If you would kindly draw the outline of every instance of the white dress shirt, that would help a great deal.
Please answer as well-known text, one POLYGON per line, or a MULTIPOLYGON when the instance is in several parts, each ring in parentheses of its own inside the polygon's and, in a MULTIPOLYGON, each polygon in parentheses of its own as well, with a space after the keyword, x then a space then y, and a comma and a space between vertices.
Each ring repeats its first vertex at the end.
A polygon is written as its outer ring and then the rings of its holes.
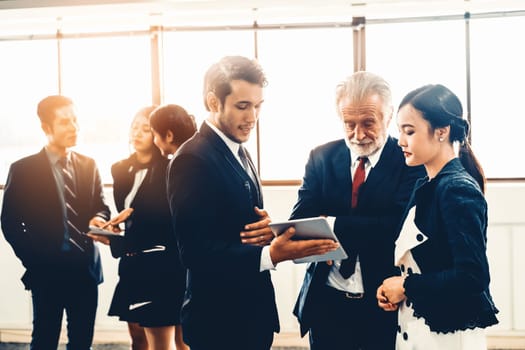
MULTIPOLYGON (((356 293, 365 293, 364 288, 360 265, 359 256, 357 256, 356 259, 355 272, 347 279, 341 276, 339 269, 341 264, 341 260, 336 260, 332 266, 328 276, 326 284, 331 287, 345 292, 356 293)), ((367 156, 368 160, 365 164, 365 182, 371 169, 376 165, 379 160, 384 147, 384 145, 380 149, 371 155, 367 156)), ((353 177, 359 163, 358 156, 354 158, 349 170, 353 179, 353 177)), ((330 222, 334 222, 336 218, 333 218, 330 222)))

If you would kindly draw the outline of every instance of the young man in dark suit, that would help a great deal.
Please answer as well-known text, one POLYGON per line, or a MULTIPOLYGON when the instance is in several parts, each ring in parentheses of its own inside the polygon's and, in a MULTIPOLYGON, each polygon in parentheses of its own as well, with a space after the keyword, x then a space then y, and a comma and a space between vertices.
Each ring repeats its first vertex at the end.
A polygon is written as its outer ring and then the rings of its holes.
POLYGON ((73 103, 68 97, 56 95, 46 97, 39 103, 37 112, 48 141, 47 145, 38 153, 21 159, 11 165, 5 187, 1 217, 2 229, 6 239, 26 269, 22 279, 26 289, 32 291, 33 325, 31 349, 57 349, 64 310, 66 311, 68 335, 68 349, 83 350, 91 348, 98 297, 98 285, 103 280, 99 251, 90 238, 84 235, 90 225, 103 226, 110 216, 109 209, 104 200, 102 183, 94 160, 69 149, 76 144, 78 125, 73 103))
POLYGON ((422 167, 411 168, 405 165, 404 156, 395 139, 386 134, 393 112, 389 85, 380 77, 368 72, 356 72, 337 87, 336 100, 337 110, 346 133, 345 138, 322 145, 312 150, 305 168, 305 173, 291 217, 293 219, 323 215, 335 218, 334 230, 349 258, 329 264, 322 262, 309 265, 294 311, 299 320, 303 337, 309 331, 311 350, 385 350, 394 349, 396 318, 378 308, 374 293, 385 277, 395 273, 393 253, 401 217, 416 179, 425 175, 422 167))
POLYGON ((233 349, 267 350, 271 347, 274 332, 279 332, 279 322, 269 270, 283 260, 325 253, 337 248, 338 244, 330 240, 298 241, 289 240, 295 231, 290 229, 275 239, 268 225, 270 220, 263 206, 261 187, 256 170, 242 145, 248 138, 257 121, 263 100, 263 88, 266 84, 264 73, 255 61, 240 56, 225 57, 210 67, 205 76, 204 95, 205 105, 210 114, 195 136, 181 146, 171 163, 168 176, 168 193, 173 222, 183 263, 188 270, 186 295, 181 318, 185 342, 194 350, 233 349))

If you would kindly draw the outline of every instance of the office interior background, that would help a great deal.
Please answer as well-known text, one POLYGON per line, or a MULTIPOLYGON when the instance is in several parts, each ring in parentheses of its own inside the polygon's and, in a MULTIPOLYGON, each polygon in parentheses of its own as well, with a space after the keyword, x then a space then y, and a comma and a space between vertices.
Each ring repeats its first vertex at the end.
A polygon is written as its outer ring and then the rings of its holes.
MULTIPOLYGON (((525 75, 525 43, 521 37, 525 30, 525 0, 489 0, 317 0, 198 0, 120 1, 0 0, 0 192, 10 164, 23 156, 37 152, 46 142, 36 114, 36 104, 45 96, 59 93, 71 97, 77 105, 81 134, 77 150, 95 158, 100 168, 108 201, 112 203, 110 167, 112 163, 129 155, 128 132, 132 117, 141 107, 151 104, 177 103, 183 106, 201 122, 207 117, 202 100, 202 79, 207 67, 224 55, 241 55, 257 58, 265 70, 269 81, 259 122, 248 144, 262 178, 266 208, 275 221, 287 219, 295 201, 308 153, 314 146, 341 137, 343 132, 335 110, 334 94, 337 83, 356 70, 369 70, 383 76, 391 83, 395 107, 408 91, 427 83, 442 83, 455 91, 462 100, 466 116, 471 123, 471 143, 489 178, 487 193, 489 212, 488 251, 491 267, 493 297, 500 311, 498 324, 487 331, 494 335, 525 336, 525 255, 521 253, 525 245, 525 164, 520 158, 525 122, 523 99, 525 75)), ((2 272, 0 299, 0 329, 31 329, 31 301, 20 280, 23 268, 4 239, 0 239, 0 264, 2 272)), ((283 332, 297 332, 298 327, 291 311, 303 277, 304 265, 282 263, 272 272, 283 332)), ((117 260, 112 258, 107 247, 102 247, 105 281, 101 286, 96 328, 107 330, 124 330, 126 325, 106 315, 117 278, 117 260)), ((397 136, 395 116, 390 129, 392 135, 397 136)))

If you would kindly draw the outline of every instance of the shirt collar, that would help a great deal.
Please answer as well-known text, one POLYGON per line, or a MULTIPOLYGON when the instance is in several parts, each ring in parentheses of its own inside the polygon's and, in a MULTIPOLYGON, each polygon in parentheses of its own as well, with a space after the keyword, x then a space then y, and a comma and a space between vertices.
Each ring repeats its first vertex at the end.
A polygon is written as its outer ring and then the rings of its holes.
MULTIPOLYGON (((381 154, 386 144, 386 141, 379 149, 372 154, 368 156, 367 155, 368 161, 368 162, 372 168, 377 164, 381 156, 381 154)), ((356 158, 352 158, 352 162, 351 167, 356 167, 359 162, 359 157, 354 157, 356 158)), ((349 147, 348 146, 348 142, 346 142, 346 144, 349 150, 349 152, 351 152, 349 147)))
MULTIPOLYGON (((52 151, 47 147, 44 148, 49 160, 50 160, 51 164, 56 165, 58 162, 62 157, 62 156, 52 151)), ((66 158, 68 162, 71 161, 71 152, 69 151, 67 151, 66 156, 66 158)))
POLYGON ((208 120, 204 120, 210 128, 222 139, 233 154, 233 155, 237 157, 240 145, 240 144, 232 140, 226 136, 223 132, 210 122, 208 120))

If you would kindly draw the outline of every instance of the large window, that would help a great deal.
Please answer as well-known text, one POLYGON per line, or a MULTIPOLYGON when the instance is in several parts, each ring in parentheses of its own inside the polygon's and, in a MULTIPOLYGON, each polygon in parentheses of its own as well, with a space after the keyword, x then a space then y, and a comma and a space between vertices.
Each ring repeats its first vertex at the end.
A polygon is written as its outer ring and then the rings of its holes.
MULTIPOLYGON (((221 30, 217 31, 201 31, 193 32, 189 31, 173 32, 164 33, 164 55, 162 64, 164 73, 164 103, 173 103, 181 105, 191 114, 195 116, 198 128, 207 117, 209 112, 205 109, 203 97, 203 85, 205 72, 211 65, 219 60, 224 56, 238 55, 253 58, 255 51, 253 30, 221 30)), ((255 130, 246 146, 253 157, 257 156, 256 143, 256 135, 255 130)))
POLYGON ((151 104, 151 77, 150 44, 148 35, 128 37, 66 39, 61 42, 63 94, 72 98, 78 110, 81 137, 77 149, 81 152, 94 158, 97 162, 104 182, 111 183, 110 164, 130 155, 128 138, 131 121, 137 111, 143 107, 151 104))
POLYGON ((208 113, 205 109, 203 102, 203 88, 204 74, 210 66, 224 56, 229 55, 242 55, 250 58, 254 58, 254 32, 245 30, 233 31, 222 30, 220 31, 203 31, 193 32, 185 31, 164 33, 163 79, 164 83, 164 103, 174 103, 183 106, 187 111, 195 116, 199 124, 206 118, 208 113))
POLYGON ((261 31, 258 36, 259 58, 268 75, 269 84, 267 88, 266 99, 260 119, 260 146, 261 178, 267 180, 301 179, 309 151, 317 145, 343 137, 343 129, 336 112, 335 101, 335 86, 353 71, 352 30, 345 28, 328 28, 326 29, 303 29, 269 30, 261 31))
POLYGON ((471 19, 471 56, 472 122, 472 145, 488 177, 496 177, 501 178, 508 177, 521 178, 525 177, 525 163, 519 159, 519 149, 523 148, 522 141, 525 124, 524 100, 525 62, 525 46, 519 36, 525 31, 525 17, 501 17, 489 19, 471 19))
POLYGON ((454 21, 444 21, 397 23, 371 24, 366 27, 367 53, 367 70, 374 72, 382 76, 391 84, 394 107, 394 115, 389 129, 393 135, 397 135, 396 113, 399 102, 410 91, 423 85, 440 83, 446 86, 456 93, 462 101, 466 111, 465 25, 461 19, 454 21))
POLYGON ((38 102, 45 96, 58 93, 57 54, 57 45, 55 40, 28 40, 24 41, 0 41, 0 94, 2 102, 0 106, 0 118, 2 127, 0 129, 0 184, 5 183, 9 166, 14 161, 24 156, 37 152, 46 141, 36 111, 38 102))
MULTIPOLYGON (((78 150, 97 160, 104 183, 111 183, 110 164, 129 155, 128 134, 130 122, 136 112, 153 101, 153 91, 160 91, 161 102, 180 104, 196 117, 199 124, 206 118, 202 94, 203 77, 207 68, 225 55, 257 56, 268 77, 268 84, 258 126, 247 145, 258 166, 263 180, 301 180, 309 151, 320 144, 343 137, 343 132, 335 108, 335 86, 353 71, 353 31, 347 25, 324 25, 295 24, 276 26, 259 25, 257 30, 244 25, 212 29, 165 27, 159 42, 160 56, 152 55, 151 38, 147 30, 112 33, 98 27, 99 33, 69 33, 59 40, 47 31, 41 36, 27 36, 27 40, 0 40, 0 91, 3 97, 0 114, 3 126, 0 130, 0 184, 4 183, 9 165, 21 157, 38 151, 46 142, 36 114, 37 102, 47 95, 61 93, 71 97, 77 105, 81 129, 78 150), (152 72, 158 63, 161 86, 151 86, 157 79, 152 72)), ((525 165, 515 161, 514 150, 519 148, 520 133, 525 119, 521 112, 521 83, 525 78, 525 46, 514 40, 509 40, 525 30, 524 16, 487 16, 470 19, 470 52, 466 43, 467 26, 462 16, 401 21, 392 19, 366 21, 366 69, 384 77, 391 83, 395 109, 403 96, 411 90, 428 83, 440 83, 450 87, 460 98, 467 113, 467 97, 470 96, 473 147, 489 178, 525 178, 525 165), (466 57, 470 53, 470 66, 466 57)), ((395 114, 390 127, 391 134, 398 135, 395 114)))

